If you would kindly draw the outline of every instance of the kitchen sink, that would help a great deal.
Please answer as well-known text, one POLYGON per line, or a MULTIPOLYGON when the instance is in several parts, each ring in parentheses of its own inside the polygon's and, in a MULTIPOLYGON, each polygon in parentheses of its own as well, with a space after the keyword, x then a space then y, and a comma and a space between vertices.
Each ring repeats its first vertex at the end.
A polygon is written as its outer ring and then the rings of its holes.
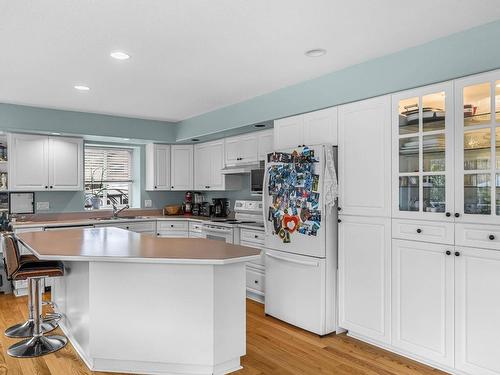
POLYGON ((95 218, 95 220, 100 221, 119 220, 125 220, 144 219, 148 219, 151 217, 145 216, 121 216, 119 217, 105 217, 95 218))

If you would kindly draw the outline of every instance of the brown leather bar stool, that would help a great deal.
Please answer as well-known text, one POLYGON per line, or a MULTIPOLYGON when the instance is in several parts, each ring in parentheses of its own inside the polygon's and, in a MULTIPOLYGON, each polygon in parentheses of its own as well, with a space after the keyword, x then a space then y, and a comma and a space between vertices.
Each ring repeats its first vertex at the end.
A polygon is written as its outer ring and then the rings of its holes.
POLYGON ((10 356, 22 358, 36 357, 54 352, 64 347, 67 343, 67 338, 58 335, 44 336, 44 332, 51 331, 57 327, 57 318, 53 317, 44 322, 42 314, 42 282, 44 278, 49 277, 64 276, 64 268, 62 262, 52 261, 41 261, 32 256, 24 257, 21 256, 17 242, 13 234, 4 234, 2 238, 6 269, 8 278, 15 281, 24 280, 28 280, 29 320, 25 323, 14 326, 6 330, 6 335, 12 337, 20 337, 12 335, 29 335, 24 337, 30 337, 11 346, 7 351, 10 356))

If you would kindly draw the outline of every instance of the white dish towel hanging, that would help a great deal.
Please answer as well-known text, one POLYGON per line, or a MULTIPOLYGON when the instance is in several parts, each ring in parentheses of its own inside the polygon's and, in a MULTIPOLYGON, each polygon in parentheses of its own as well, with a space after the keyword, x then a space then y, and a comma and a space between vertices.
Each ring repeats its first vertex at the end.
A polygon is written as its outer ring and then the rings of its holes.
POLYGON ((336 170, 335 168, 334 153, 333 147, 325 147, 325 162, 324 185, 324 197, 325 207, 327 210, 327 212, 332 212, 331 210, 335 205, 339 194, 338 187, 338 182, 336 170))

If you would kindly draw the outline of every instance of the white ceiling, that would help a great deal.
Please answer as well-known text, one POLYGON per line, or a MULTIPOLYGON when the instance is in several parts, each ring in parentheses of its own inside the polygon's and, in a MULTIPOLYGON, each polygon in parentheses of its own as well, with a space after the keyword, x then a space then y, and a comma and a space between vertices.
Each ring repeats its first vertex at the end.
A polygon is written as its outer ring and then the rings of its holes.
POLYGON ((247 99, 354 64, 410 47, 500 18, 499 0, 421 0, 416 3, 398 0, 145 0, 125 0, 0 0, 0 102, 156 119, 178 121, 247 99), (118 61, 108 57, 111 50, 124 50, 132 56, 129 61, 118 61), (328 49, 327 55, 320 58, 304 57, 304 51, 318 47, 328 49), (78 84, 91 86, 90 92, 78 92, 72 88, 78 84))

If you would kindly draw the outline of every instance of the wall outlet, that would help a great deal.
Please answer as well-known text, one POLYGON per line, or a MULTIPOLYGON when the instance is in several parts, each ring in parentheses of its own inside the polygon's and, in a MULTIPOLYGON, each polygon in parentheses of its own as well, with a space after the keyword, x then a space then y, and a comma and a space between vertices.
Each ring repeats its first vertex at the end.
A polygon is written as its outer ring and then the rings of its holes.
POLYGON ((144 201, 144 206, 147 208, 152 207, 152 200, 148 199, 144 201))
POLYGON ((37 212, 39 210, 48 210, 50 209, 50 205, 49 202, 37 202, 36 205, 37 212))

